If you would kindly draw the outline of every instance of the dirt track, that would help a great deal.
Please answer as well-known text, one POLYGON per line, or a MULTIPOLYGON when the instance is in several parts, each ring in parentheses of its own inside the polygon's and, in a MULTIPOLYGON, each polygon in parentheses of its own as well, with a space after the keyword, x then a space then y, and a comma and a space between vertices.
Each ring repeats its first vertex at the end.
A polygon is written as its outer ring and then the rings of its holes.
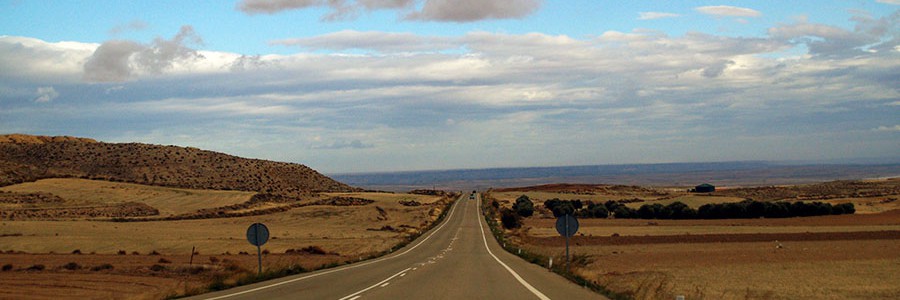
MULTIPOLYGON (((589 237, 585 236, 576 236, 571 238, 569 242, 578 245, 617 245, 650 244, 691 243, 729 243, 752 242, 783 241, 825 241, 848 240, 878 240, 891 239, 900 240, 900 231, 875 231, 873 232, 829 232, 807 233, 766 233, 744 234, 717 234, 646 236, 589 237)), ((560 245, 564 243, 563 237, 555 237, 543 238, 529 237, 527 241, 530 244, 546 246, 547 245, 560 245)))

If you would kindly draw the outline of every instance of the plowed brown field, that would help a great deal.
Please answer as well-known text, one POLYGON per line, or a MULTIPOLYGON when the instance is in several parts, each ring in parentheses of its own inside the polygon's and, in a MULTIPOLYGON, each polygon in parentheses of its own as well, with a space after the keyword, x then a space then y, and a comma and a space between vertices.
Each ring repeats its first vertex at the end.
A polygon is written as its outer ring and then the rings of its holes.
MULTIPOLYGON (((840 182, 794 187, 772 187, 717 193, 707 199, 724 199, 738 195, 755 195, 771 200, 780 197, 795 197, 783 201, 826 201, 834 203, 853 202, 862 214, 775 219, 679 220, 602 219, 579 219, 580 230, 570 241, 574 272, 611 290, 639 299, 672 299, 677 295, 686 295, 688 299, 900 299, 900 281, 896 278, 900 265, 900 210, 896 209, 898 180, 840 182)), ((540 210, 543 200, 554 198, 567 199, 630 199, 632 195, 646 203, 685 196, 676 189, 665 189, 668 195, 662 196, 636 188, 583 185, 554 185, 510 190, 493 194, 507 208, 522 193, 530 196, 539 210, 534 217, 526 218, 522 229, 506 232, 513 242, 527 251, 554 258, 556 265, 565 261, 565 240, 554 231, 555 219, 540 210)))

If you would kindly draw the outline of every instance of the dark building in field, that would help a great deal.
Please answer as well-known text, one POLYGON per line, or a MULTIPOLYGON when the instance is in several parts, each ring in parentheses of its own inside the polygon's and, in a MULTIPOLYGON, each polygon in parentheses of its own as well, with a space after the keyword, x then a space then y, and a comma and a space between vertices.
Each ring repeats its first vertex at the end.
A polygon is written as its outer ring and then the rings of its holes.
POLYGON ((706 183, 696 186, 692 191, 692 192, 699 193, 707 193, 714 192, 716 187, 712 185, 707 183, 706 183))

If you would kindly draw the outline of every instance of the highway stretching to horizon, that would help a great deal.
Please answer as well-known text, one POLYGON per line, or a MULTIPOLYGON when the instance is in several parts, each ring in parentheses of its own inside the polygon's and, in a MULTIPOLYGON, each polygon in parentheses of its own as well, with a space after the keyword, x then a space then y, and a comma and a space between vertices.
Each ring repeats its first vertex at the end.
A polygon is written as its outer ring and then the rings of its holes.
POLYGON ((503 250, 491 235, 479 208, 482 198, 470 199, 466 193, 453 205, 443 222, 405 247, 390 255, 349 265, 286 277, 188 298, 209 300, 230 299, 327 299, 350 300, 377 299, 606 299, 600 295, 577 285, 544 268, 527 262, 503 250))

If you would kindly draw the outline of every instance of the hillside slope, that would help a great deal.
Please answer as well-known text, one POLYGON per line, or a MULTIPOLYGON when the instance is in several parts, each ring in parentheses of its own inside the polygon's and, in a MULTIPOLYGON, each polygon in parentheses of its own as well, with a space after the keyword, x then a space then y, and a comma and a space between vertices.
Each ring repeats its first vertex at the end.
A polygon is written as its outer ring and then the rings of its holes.
POLYGON ((352 191, 356 189, 327 177, 304 165, 243 158, 230 155, 187 147, 154 145, 135 143, 106 143, 82 138, 17 135, 0 135, 0 186, 4 186, 43 178, 70 177, 97 179, 182 188, 250 191, 293 196, 311 192, 335 192, 352 191))

